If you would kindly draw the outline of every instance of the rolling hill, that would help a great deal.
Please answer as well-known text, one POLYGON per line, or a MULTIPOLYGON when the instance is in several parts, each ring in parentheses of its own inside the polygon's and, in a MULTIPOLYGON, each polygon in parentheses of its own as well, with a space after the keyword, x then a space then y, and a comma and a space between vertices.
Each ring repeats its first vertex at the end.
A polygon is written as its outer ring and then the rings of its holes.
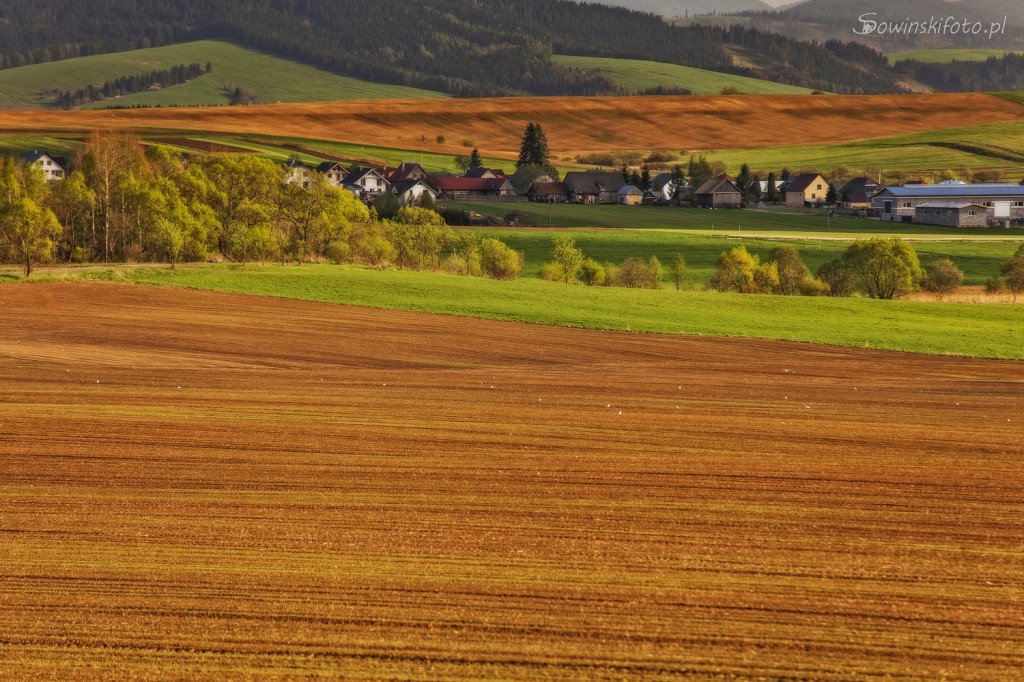
MULTIPOLYGON (((983 61, 993 57, 1000 58, 1007 54, 1008 50, 998 49, 942 49, 894 52, 887 55, 889 61, 892 65, 901 60, 914 60, 926 63, 948 63, 954 61, 983 61)), ((1011 52, 1021 54, 1020 50, 1011 52)))
POLYGON ((54 90, 73 90, 126 75, 137 75, 190 62, 211 63, 213 71, 186 84, 94 103, 87 108, 102 108, 110 106, 183 106, 228 104, 228 95, 222 90, 223 86, 234 85, 252 88, 264 102, 304 102, 357 99, 418 98, 443 98, 445 94, 403 86, 379 84, 331 73, 321 69, 224 41, 207 40, 169 46, 86 57, 0 70, 0 106, 41 106, 54 104, 54 90))
POLYGON ((574 68, 595 71, 617 83, 631 93, 639 93, 649 89, 659 87, 687 89, 698 95, 717 94, 728 87, 745 94, 811 94, 810 89, 759 79, 651 61, 557 55, 552 58, 560 64, 574 68))

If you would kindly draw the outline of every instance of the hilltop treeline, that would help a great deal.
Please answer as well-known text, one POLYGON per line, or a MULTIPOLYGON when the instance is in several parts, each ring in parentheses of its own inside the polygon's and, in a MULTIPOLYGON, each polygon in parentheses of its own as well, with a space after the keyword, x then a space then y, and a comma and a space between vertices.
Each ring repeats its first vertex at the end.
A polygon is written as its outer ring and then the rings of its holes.
POLYGON ((183 64, 167 69, 153 71, 143 74, 125 76, 106 81, 98 87, 91 84, 74 92, 63 91, 57 95, 57 105, 64 109, 68 109, 97 101, 146 91, 156 86, 163 88, 186 83, 212 71, 212 65, 208 62, 204 68, 198 62, 188 65, 183 64))
POLYGON ((97 53, 120 51, 206 38, 226 38, 345 74, 375 81, 440 90, 457 96, 617 94, 620 87, 602 75, 553 63, 552 53, 654 60, 774 80, 839 93, 868 93, 900 91, 896 75, 875 52, 833 41, 831 45, 802 42, 751 28, 671 25, 657 17, 624 9, 559 0, 421 0, 417 2, 386 0, 369 5, 348 0, 184 0, 170 4, 162 0, 116 1, 38 0, 32 3, 8 3, 0 12, 0 69, 97 53), (745 64, 759 64, 765 71, 738 65, 733 53, 743 54, 745 64))
POLYGON ((1000 58, 991 57, 983 61, 953 61, 949 63, 928 63, 915 60, 903 60, 896 63, 896 70, 907 75, 915 80, 938 90, 951 92, 988 91, 1017 91, 1024 90, 1024 55, 1009 53, 1000 58))

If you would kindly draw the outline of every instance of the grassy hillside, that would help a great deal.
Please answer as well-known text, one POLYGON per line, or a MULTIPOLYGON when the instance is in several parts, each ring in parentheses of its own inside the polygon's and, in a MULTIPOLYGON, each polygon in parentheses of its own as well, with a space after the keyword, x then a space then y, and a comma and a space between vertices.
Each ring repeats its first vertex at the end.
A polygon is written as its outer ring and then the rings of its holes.
POLYGON ((1009 52, 1019 53, 1019 51, 992 49, 940 49, 896 52, 887 54, 890 64, 894 64, 898 61, 910 59, 930 63, 947 63, 955 60, 962 61, 982 61, 992 57, 1000 58, 1009 52))
POLYGON ((406 271, 381 271, 354 267, 305 265, 301 267, 222 266, 140 270, 114 276, 128 281, 328 302, 575 327, 805 341, 929 353, 1024 359, 1019 305, 976 305, 727 294, 701 291, 645 290, 560 285, 533 279, 505 282, 460 276, 406 271))
POLYGON ((557 55, 552 58, 557 62, 566 66, 599 72, 634 93, 659 86, 685 88, 696 94, 716 94, 727 88, 733 88, 741 93, 758 94, 810 94, 812 90, 769 81, 665 63, 650 61, 557 55))
POLYGON ((0 106, 36 106, 53 104, 53 89, 76 90, 89 84, 100 85, 106 80, 128 75, 135 75, 195 62, 212 64, 213 71, 189 83, 168 88, 162 91, 140 93, 89 105, 93 108, 137 105, 223 105, 229 102, 221 87, 230 84, 253 88, 264 102, 301 102, 358 99, 419 98, 444 98, 443 94, 415 88, 378 84, 333 74, 323 70, 223 41, 206 40, 170 46, 65 60, 0 71, 0 106))

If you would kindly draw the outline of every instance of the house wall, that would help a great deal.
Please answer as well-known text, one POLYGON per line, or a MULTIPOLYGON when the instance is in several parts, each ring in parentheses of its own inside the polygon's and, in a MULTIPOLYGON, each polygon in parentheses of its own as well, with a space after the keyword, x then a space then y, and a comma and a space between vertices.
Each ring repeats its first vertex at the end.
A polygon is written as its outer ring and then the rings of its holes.
POLYGON ((828 191, 828 184, 824 179, 820 178, 810 184, 806 190, 799 192, 787 191, 785 200, 786 206, 802 207, 806 203, 819 204, 824 202, 828 191))
POLYGON ((618 197, 618 203, 625 205, 639 205, 642 199, 642 195, 631 195, 622 195, 618 197))
POLYGON ((963 209, 949 208, 924 208, 916 210, 914 222, 919 223, 955 227, 986 227, 988 223, 988 212, 983 209, 976 207, 963 209))
POLYGON ((741 195, 737 193, 727 193, 723 192, 712 195, 712 206, 718 208, 735 208, 740 206, 741 202, 741 195))

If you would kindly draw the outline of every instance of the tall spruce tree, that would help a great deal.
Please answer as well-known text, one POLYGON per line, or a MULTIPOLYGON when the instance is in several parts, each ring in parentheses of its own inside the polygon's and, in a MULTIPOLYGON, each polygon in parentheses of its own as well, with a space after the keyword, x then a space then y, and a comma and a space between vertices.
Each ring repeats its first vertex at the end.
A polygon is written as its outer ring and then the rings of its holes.
POLYGON ((520 153, 517 163, 517 167, 532 164, 542 166, 547 166, 549 155, 547 137, 539 123, 529 123, 526 128, 522 139, 520 153))
POLYGON ((478 148, 474 147, 471 154, 469 158, 469 170, 483 168, 483 164, 478 148))

